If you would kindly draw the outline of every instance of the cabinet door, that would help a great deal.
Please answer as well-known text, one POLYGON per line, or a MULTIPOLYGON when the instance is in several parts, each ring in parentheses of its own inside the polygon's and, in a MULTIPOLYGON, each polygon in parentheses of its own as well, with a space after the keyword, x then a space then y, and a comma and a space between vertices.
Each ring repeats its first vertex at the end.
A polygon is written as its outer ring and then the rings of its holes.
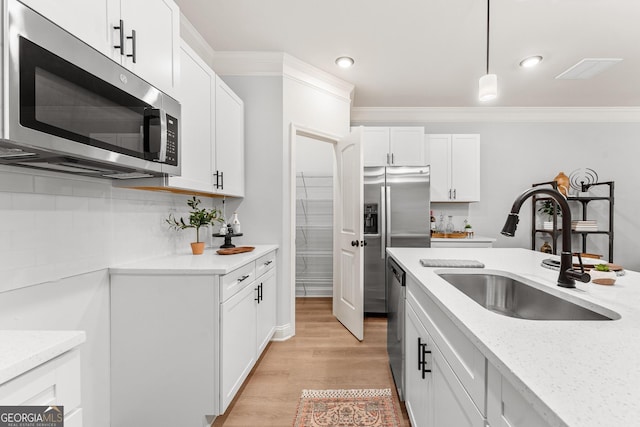
POLYGON ((20 0, 25 4, 102 53, 111 57, 113 51, 112 42, 112 26, 117 24, 120 15, 119 8, 119 1, 107 0, 66 0, 62 2, 47 0, 20 0))
POLYGON ((390 128, 386 127, 364 127, 362 139, 363 147, 363 162, 364 166, 386 166, 388 161, 390 133, 390 128))
POLYGON ((450 195, 451 185, 450 181, 451 159, 451 135, 445 134, 432 134, 427 136, 427 143, 429 151, 430 174, 431 176, 430 190, 431 202, 446 202, 450 201, 450 195))
POLYGON ((390 142, 391 164, 395 166, 421 166, 426 164, 426 160, 424 138, 424 127, 392 127, 390 130, 390 142))
POLYGON ((276 321, 276 269, 274 268, 262 276, 255 282, 261 286, 260 297, 260 301, 257 302, 257 358, 260 355, 272 337, 275 331, 276 321))
MULTIPOLYGON (((412 425, 423 427, 433 427, 432 392, 432 382, 431 373, 426 372, 423 379, 422 367, 419 363, 423 350, 418 343, 430 345, 432 344, 427 340, 428 334, 426 330, 419 320, 410 304, 406 304, 405 325, 405 402, 407 411, 412 425)), ((440 424, 443 425, 456 425, 454 424, 440 424)))
POLYGON ((257 325, 255 299, 257 295, 255 281, 222 304, 220 313, 221 319, 221 363, 220 367, 221 379, 221 414, 225 411, 251 370, 256 361, 256 333, 257 325))
MULTIPOLYGON (((125 57, 123 63, 128 68, 138 75, 165 92, 177 99, 177 92, 179 64, 179 48, 180 44, 179 27, 180 12, 176 4, 171 0, 121 0, 121 17, 124 22, 125 34, 128 37, 132 36, 132 30, 135 30, 135 51, 136 59, 135 64, 132 57, 125 57)), ((125 39, 125 54, 132 54, 134 44, 132 39, 125 39)))
POLYGON ((217 192, 222 194, 243 197, 244 193, 244 103, 224 82, 220 77, 216 75, 215 104, 215 124, 216 169, 221 174, 217 192))
POLYGON ((472 202, 480 200, 480 137, 476 134, 459 134, 452 135, 451 156, 451 187, 453 190, 453 201, 472 202))
POLYGON ((543 419, 533 407, 531 403, 524 398, 517 389, 510 384, 498 371, 490 362, 487 368, 487 422, 492 427, 545 427, 550 425, 547 421, 543 419))
POLYGON ((181 80, 180 91, 181 113, 181 159, 182 171, 180 177, 169 177, 169 186, 206 192, 214 192, 213 183, 212 167, 215 163, 213 141, 213 101, 215 74, 184 41, 180 49, 181 66, 181 80))
POLYGON ((441 426, 472 427, 485 427, 484 418, 475 405, 455 375, 438 349, 436 345, 431 346, 432 356, 433 405, 434 426, 441 426))

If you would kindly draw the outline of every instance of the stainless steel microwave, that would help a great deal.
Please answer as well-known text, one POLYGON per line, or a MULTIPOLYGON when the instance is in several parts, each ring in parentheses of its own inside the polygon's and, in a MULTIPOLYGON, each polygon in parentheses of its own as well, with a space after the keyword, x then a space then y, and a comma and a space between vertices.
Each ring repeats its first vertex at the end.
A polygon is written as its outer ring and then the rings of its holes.
POLYGON ((0 143, 0 164, 30 167, 104 178, 128 178, 180 175, 180 106, 178 102, 128 70, 16 0, 8 0, 3 38, 3 83, 0 143))

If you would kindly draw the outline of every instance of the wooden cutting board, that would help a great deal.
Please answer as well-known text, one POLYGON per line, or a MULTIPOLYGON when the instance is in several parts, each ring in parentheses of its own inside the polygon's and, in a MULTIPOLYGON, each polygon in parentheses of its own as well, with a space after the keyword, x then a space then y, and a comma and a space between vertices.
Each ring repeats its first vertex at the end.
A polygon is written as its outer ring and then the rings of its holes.
POLYGON ((241 247, 229 248, 221 249, 217 250, 217 253, 221 255, 231 255, 241 253, 254 251, 255 247, 249 246, 239 246, 241 247))

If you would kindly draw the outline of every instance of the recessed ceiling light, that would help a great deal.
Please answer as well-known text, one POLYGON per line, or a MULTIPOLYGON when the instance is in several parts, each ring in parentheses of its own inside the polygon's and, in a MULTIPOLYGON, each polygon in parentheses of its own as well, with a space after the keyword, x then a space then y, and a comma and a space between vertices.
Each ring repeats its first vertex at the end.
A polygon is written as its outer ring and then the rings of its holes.
POLYGON ((521 61, 519 65, 524 68, 528 68, 533 67, 537 65, 542 61, 543 57, 539 55, 535 55, 537 56, 531 56, 526 58, 521 61))
POLYGON ((335 61, 335 62, 339 67, 344 68, 349 68, 353 66, 354 62, 353 58, 345 56, 341 56, 343 57, 338 57, 335 61))

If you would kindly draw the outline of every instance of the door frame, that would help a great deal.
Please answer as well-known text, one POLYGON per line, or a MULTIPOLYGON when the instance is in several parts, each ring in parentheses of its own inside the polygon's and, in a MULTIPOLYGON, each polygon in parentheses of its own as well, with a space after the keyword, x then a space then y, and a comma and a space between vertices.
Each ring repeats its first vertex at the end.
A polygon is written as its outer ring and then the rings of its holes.
MULTIPOLYGON (((289 254, 290 272, 289 276, 291 281, 290 286, 291 298, 290 305, 291 335, 294 336, 296 332, 295 304, 296 298, 296 253, 295 246, 296 224, 296 143, 298 136, 302 136, 332 144, 334 148, 341 136, 333 134, 291 122, 290 126, 289 139, 289 206, 289 239, 285 241, 289 254)), ((335 180, 336 166, 334 161, 333 169, 334 169, 333 175, 335 180)))

